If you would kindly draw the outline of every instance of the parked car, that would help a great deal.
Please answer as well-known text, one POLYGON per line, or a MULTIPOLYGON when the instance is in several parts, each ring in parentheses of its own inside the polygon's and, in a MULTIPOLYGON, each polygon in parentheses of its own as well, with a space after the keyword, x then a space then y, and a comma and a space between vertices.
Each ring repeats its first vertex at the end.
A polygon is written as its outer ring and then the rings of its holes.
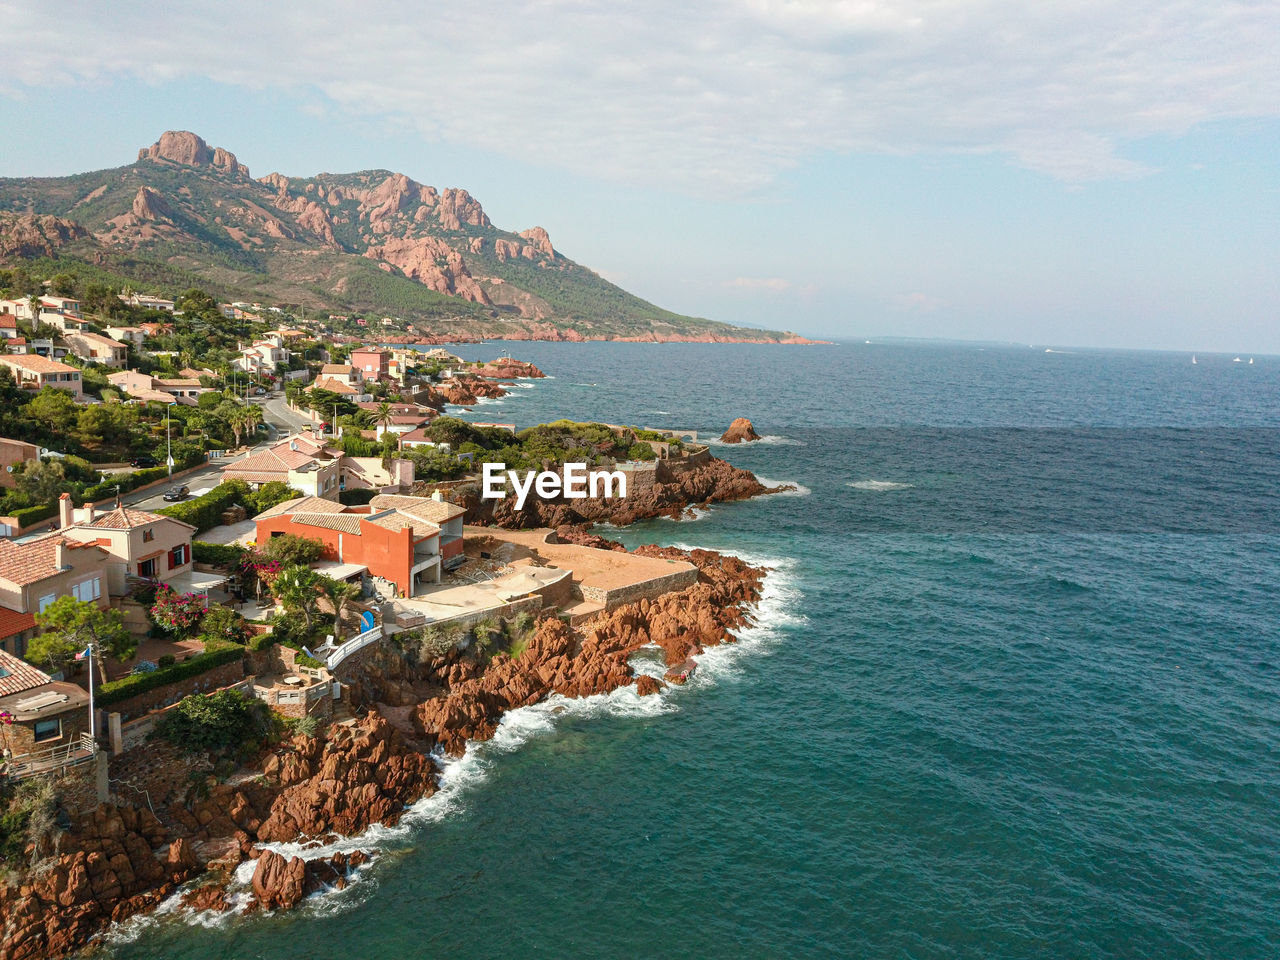
POLYGON ((136 457, 129 462, 131 466, 137 468, 153 468, 159 466, 159 461, 153 457, 144 455, 136 457))
POLYGON ((167 502, 177 502, 185 500, 191 495, 188 486, 175 486, 166 491, 163 496, 163 500, 167 502))

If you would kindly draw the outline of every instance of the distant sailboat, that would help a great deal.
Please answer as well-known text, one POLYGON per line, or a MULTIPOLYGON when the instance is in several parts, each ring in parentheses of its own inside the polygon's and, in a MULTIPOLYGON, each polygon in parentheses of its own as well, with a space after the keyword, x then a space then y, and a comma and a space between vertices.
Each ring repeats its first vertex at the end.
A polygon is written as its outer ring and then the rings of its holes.
POLYGON ((1247 364, 1252 365, 1254 362, 1254 358, 1250 357, 1247 364))
POLYGON ((1198 363, 1197 359, 1195 355, 1192 356, 1191 362, 1194 366, 1198 363))
POLYGON ((1241 363, 1242 361, 1240 357, 1236 356, 1233 360, 1232 362, 1237 363, 1241 363))

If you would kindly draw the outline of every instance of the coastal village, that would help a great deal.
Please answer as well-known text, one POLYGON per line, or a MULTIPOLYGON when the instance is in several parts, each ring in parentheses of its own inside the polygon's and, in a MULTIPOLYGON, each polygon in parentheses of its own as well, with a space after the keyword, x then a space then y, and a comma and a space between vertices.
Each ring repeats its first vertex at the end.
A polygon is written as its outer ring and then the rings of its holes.
MULTIPOLYGON (((269 843, 359 833, 434 791, 437 759, 493 735, 504 712, 554 695, 583 696, 630 686, 641 696, 687 681, 703 648, 731 640, 759 595, 764 572, 719 554, 648 547, 630 551, 589 531, 590 524, 680 515, 691 506, 770 492, 750 474, 714 457, 693 431, 563 422, 539 426, 461 421, 447 411, 503 395, 514 380, 544 376, 535 366, 507 357, 468 363, 435 342, 360 333, 393 323, 364 317, 304 317, 257 303, 219 303, 196 290, 169 298, 91 285, 82 298, 69 278, 50 278, 24 297, 11 292, 34 278, 0 275, 0 375, 9 411, 0 445, 0 854, 10 878, 0 889, 0 954, 18 960, 73 952, 106 927, 178 895, 189 911, 284 910, 314 891, 343 886, 368 856, 284 857, 269 843), (629 480, 626 499, 484 501, 477 496, 477 472, 487 460, 553 470, 574 457, 620 472, 629 480), (643 646, 662 649, 665 676, 635 675, 628 658, 643 646), (236 867, 255 860, 248 889, 235 888, 236 867)), ((734 421, 725 441, 757 439, 748 421, 734 421)))

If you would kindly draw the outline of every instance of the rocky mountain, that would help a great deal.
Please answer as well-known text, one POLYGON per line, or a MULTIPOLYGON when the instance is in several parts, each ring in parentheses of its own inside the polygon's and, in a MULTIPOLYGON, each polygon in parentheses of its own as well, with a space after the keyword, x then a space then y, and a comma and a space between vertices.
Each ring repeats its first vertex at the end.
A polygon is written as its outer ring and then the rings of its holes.
POLYGON ((795 335, 747 329, 671 313, 632 295, 561 254, 541 226, 514 233, 494 226, 478 201, 463 188, 438 189, 384 169, 295 179, 274 172, 256 180, 234 154, 187 131, 168 131, 127 166, 66 177, 0 179, 0 262, 31 258, 81 266, 82 271, 171 289, 198 284, 223 298, 293 304, 337 313, 372 312, 403 318, 421 332, 446 332, 520 339, 581 339, 801 341, 795 335))

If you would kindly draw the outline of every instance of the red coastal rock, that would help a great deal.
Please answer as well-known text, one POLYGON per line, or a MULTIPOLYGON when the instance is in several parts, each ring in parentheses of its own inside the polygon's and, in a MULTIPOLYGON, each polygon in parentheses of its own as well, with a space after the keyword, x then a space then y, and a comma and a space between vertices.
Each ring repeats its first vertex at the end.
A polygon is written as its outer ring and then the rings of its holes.
POLYGON ((272 756, 264 766, 264 773, 284 786, 257 832, 258 841, 271 842, 331 834, 355 835, 374 823, 394 823, 408 803, 435 792, 434 766, 429 758, 407 747, 398 733, 384 717, 373 712, 351 727, 339 727, 326 741, 297 736, 286 749, 272 756))
POLYGON ((467 741, 491 739, 503 712, 540 701, 553 692, 574 698, 604 693, 635 682, 638 694, 651 694, 660 689, 659 681, 650 677, 634 678, 627 659, 640 647, 653 643, 663 648, 667 665, 680 665, 706 647, 734 640, 731 630, 747 622, 746 606, 757 601, 765 571, 710 551, 689 552, 645 546, 635 552, 644 555, 687 559, 699 567, 699 581, 686 590, 623 606, 576 632, 559 619, 543 619, 521 657, 496 656, 483 671, 455 669, 473 653, 454 654, 435 664, 435 680, 446 692, 421 704, 412 715, 425 740, 456 756, 464 753, 467 741))
POLYGON ((729 444, 758 441, 760 437, 754 430, 752 422, 746 418, 739 417, 733 420, 729 428, 720 438, 721 442, 729 444))

